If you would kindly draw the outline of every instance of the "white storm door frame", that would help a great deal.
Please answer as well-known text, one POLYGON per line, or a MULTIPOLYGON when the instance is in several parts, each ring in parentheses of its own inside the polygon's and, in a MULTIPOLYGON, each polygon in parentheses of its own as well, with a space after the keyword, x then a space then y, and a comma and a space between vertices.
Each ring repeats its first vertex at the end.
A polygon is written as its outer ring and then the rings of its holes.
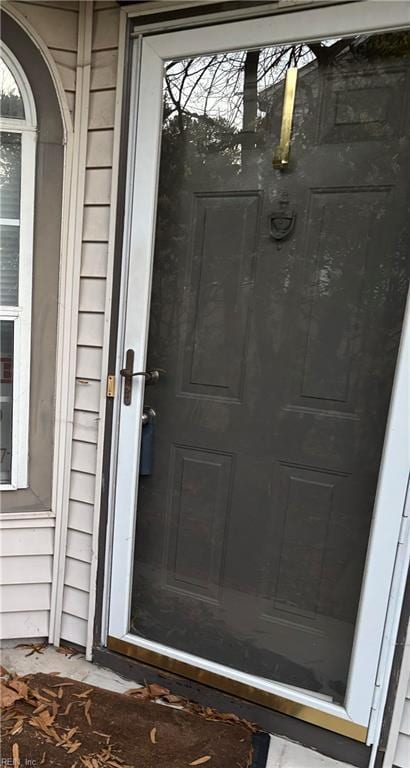
MULTIPOLYGON (((139 458, 144 387, 142 377, 134 377, 132 404, 124 407, 120 391, 118 405, 119 419, 116 476, 109 619, 109 635, 304 704, 364 726, 369 723, 393 572, 404 506, 408 473, 408 442, 407 425, 410 419, 407 391, 409 375, 406 364, 410 343, 410 319, 406 312, 385 441, 352 655, 345 706, 340 706, 285 685, 250 675, 138 637, 129 633, 139 458)), ((124 262, 130 265, 123 286, 123 332, 119 339, 119 350, 135 349, 134 370, 143 370, 146 363, 162 119, 162 96, 164 63, 167 59, 272 45, 283 42, 296 42, 385 30, 397 30, 410 26, 410 5, 406 3, 383 3, 368 0, 358 3, 322 8, 155 35, 134 43, 134 77, 132 94, 135 105, 130 114, 130 135, 134 142, 128 174, 125 232, 129 233, 124 244, 124 262)))

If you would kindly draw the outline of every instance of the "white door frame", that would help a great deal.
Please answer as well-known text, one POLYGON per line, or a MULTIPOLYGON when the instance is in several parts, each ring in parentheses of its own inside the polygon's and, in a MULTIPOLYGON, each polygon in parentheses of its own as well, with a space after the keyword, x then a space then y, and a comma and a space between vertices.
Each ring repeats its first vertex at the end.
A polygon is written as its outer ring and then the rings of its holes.
MULTIPOLYGON (((410 419, 408 398, 409 372, 406 364, 410 345, 410 318, 407 310, 404 323, 381 466, 352 654, 345 707, 283 684, 253 676, 138 637, 129 633, 138 474, 131 468, 138 468, 144 388, 141 377, 134 378, 132 404, 124 408, 119 394, 117 405, 117 446, 112 494, 115 506, 112 540, 111 584, 107 600, 110 604, 108 635, 306 705, 366 727, 369 723, 393 572, 403 513, 408 475, 408 426, 410 419)), ((134 348, 136 370, 143 370, 146 360, 156 213, 156 203, 162 118, 163 63, 165 59, 253 47, 369 32, 400 29, 410 26, 410 5, 406 3, 381 3, 368 1, 359 3, 300 11, 287 14, 155 35, 134 44, 132 107, 130 117, 130 145, 125 222, 123 296, 118 344, 118 368, 123 367, 123 350, 134 348)))

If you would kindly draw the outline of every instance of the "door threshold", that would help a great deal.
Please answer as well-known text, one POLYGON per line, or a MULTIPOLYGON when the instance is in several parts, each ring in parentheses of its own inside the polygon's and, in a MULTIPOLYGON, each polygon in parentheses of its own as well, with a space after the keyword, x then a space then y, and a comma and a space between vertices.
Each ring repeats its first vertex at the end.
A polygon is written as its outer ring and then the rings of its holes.
POLYGON ((367 727, 308 705, 262 689, 177 659, 158 651, 146 648, 126 640, 108 636, 107 641, 107 648, 112 651, 143 663, 169 672, 253 703, 349 738, 362 743, 366 743, 367 733, 367 727))

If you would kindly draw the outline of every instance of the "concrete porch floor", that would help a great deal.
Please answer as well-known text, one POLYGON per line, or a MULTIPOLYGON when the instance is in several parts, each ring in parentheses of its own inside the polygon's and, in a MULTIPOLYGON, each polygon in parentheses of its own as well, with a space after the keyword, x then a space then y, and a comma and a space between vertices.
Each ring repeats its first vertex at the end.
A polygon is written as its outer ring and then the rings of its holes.
MULTIPOLYGON (((59 652, 52 646, 47 647, 41 654, 35 653, 28 657, 29 649, 14 647, 21 641, 15 641, 3 643, 0 649, 0 664, 9 671, 21 675, 41 672, 45 673, 58 671, 63 676, 120 693, 141 684, 121 677, 110 670, 86 661, 84 657, 80 655, 69 657, 59 652)), ((266 768, 353 768, 349 765, 326 757, 311 749, 306 748, 271 734, 270 746, 266 768)))

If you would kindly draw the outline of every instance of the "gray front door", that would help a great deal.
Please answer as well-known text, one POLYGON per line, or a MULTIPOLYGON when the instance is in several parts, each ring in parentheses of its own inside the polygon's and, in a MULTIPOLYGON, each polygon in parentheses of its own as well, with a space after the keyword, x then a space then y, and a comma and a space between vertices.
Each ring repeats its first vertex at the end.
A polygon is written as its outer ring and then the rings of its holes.
POLYGON ((145 390, 145 405, 155 408, 155 459, 151 476, 140 476, 130 631, 134 634, 249 673, 324 694, 337 702, 344 699, 371 519, 407 289, 408 214, 406 116, 409 71, 407 34, 385 34, 171 60, 165 64, 163 126, 147 368, 165 369, 158 384, 145 390), (286 70, 292 65, 298 69, 290 163, 284 172, 272 168, 272 152, 279 140, 286 70))

